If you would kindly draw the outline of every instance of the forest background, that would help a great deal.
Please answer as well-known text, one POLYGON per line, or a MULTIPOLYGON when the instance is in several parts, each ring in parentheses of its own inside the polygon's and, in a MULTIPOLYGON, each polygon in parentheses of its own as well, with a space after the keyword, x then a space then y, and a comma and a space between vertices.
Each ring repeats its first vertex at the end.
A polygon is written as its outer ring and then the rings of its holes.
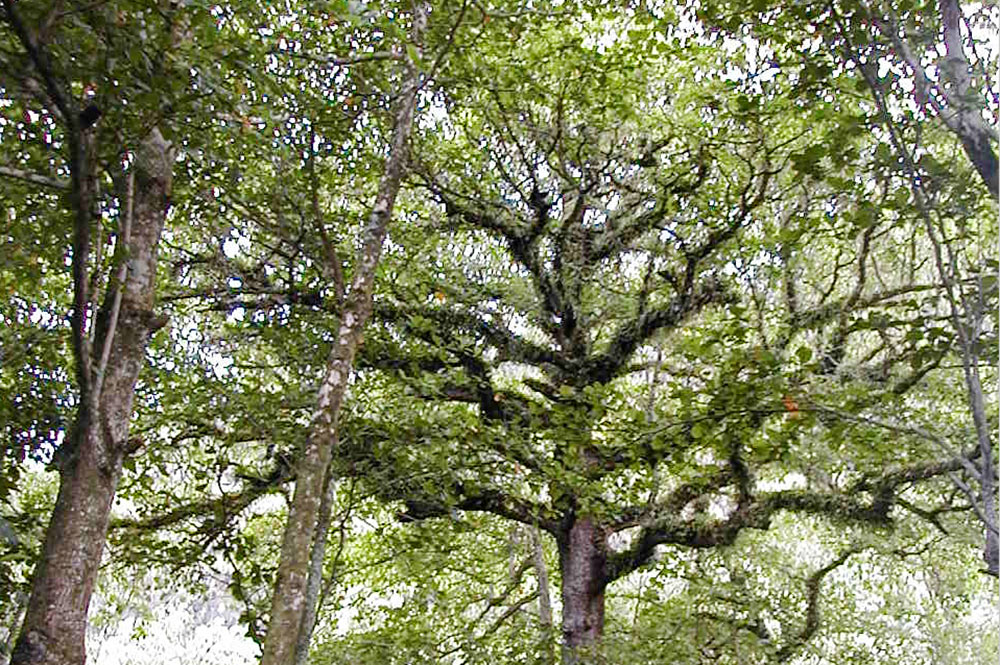
POLYGON ((999 647, 997 617, 997 123, 1000 14, 993 3, 728 0, 664 2, 243 2, 3 0, 0 30, 0 294, 0 657, 5 664, 77 664, 109 661, 109 636, 125 632, 138 649, 119 662, 406 663, 995 663, 999 647), (162 608, 179 607, 165 653, 141 645, 163 627, 162 608))

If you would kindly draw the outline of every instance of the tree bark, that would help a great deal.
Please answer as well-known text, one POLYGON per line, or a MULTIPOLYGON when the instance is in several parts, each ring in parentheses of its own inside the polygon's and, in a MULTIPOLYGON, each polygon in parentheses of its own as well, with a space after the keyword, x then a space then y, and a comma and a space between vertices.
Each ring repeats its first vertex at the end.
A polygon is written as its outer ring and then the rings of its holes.
POLYGON ((294 665, 307 665, 309 648, 318 613, 320 593, 323 581, 323 571, 328 533, 332 523, 333 509, 337 483, 330 467, 328 467, 323 498, 320 504, 316 530, 310 554, 310 561, 306 587, 305 605, 294 656, 294 665))
POLYGON ((541 629, 541 640, 543 652, 542 664, 547 665, 553 662, 552 630, 553 626, 553 615, 551 603, 548 571, 544 558, 544 549, 540 530, 536 525, 529 528, 533 555, 533 562, 538 588, 539 621, 541 629))
MULTIPOLYGON (((309 602, 308 583, 311 554, 317 538, 317 527, 328 469, 338 440, 338 421, 350 374, 365 325, 370 317, 375 274, 407 158, 407 146, 415 111, 419 79, 416 63, 409 62, 394 120, 393 138, 374 205, 368 219, 350 290, 346 295, 338 332, 324 378, 318 393, 318 405, 312 419, 310 435, 296 465, 296 486, 286 525, 272 601, 270 618, 261 665, 293 665, 296 651, 307 647, 299 643, 309 602)), ((414 14, 413 41, 418 42, 426 19, 419 4, 414 14)))
MULTIPOLYGON (((149 339, 164 322, 152 314, 155 291, 156 251, 166 216, 172 184, 173 150, 155 128, 138 152, 135 167, 135 194, 126 204, 132 214, 126 213, 120 238, 122 260, 127 259, 126 279, 111 279, 91 347, 97 356, 86 359, 93 372, 85 378, 90 388, 87 399, 81 398, 73 429, 60 451, 60 487, 33 580, 24 623, 13 654, 11 665, 80 665, 85 662, 85 637, 88 607, 100 564, 113 500, 125 456, 133 450, 128 435, 135 385, 149 339)), ((84 182, 92 175, 93 162, 87 162, 76 177, 84 182)), ((89 211, 91 202, 75 197, 75 203, 89 211)))
POLYGON ((568 529, 558 537, 562 583, 562 618, 563 640, 562 665, 580 665, 600 662, 599 648, 604 626, 604 591, 607 581, 607 551, 603 532, 591 517, 576 518, 568 529))
POLYGON ((982 116, 983 104, 973 86, 969 72, 971 65, 965 50, 961 33, 962 11, 958 0, 942 0, 940 4, 943 39, 946 56, 941 66, 943 77, 951 84, 951 89, 944 88, 950 106, 942 113, 943 121, 959 138, 965 152, 994 199, 1000 195, 1000 172, 997 155, 992 151, 991 142, 997 140, 995 130, 987 125, 982 116))

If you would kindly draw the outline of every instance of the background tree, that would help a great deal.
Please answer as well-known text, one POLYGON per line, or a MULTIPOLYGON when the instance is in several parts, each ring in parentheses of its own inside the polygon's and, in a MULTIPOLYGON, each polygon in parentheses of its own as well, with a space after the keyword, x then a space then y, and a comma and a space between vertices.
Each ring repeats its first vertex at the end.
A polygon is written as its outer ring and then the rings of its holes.
POLYGON ((980 374, 982 352, 996 346, 984 325, 982 309, 992 296, 992 279, 982 280, 983 271, 995 270, 991 260, 983 257, 983 236, 965 233, 967 223, 980 224, 991 216, 976 181, 981 182, 996 201, 998 193, 996 114, 997 90, 989 86, 989 63, 997 61, 995 47, 979 39, 996 19, 994 10, 947 1, 914 5, 860 2, 803 4, 791 12, 775 14, 767 4, 746 7, 723 3, 707 5, 701 13, 705 20, 737 36, 754 35, 767 62, 760 69, 778 71, 798 59, 800 84, 804 89, 828 79, 839 70, 854 72, 855 88, 871 100, 861 107, 872 133, 885 136, 887 165, 897 174, 896 186, 910 191, 909 210, 920 219, 920 232, 927 237, 963 370, 969 418, 980 450, 978 471, 969 469, 975 490, 958 478, 954 482, 969 496, 985 529, 984 559, 991 574, 997 575, 1000 555, 995 486, 991 469, 992 447, 980 374), (747 9, 756 17, 752 25, 736 25, 731 17, 745 14, 747 9), (966 177, 963 162, 974 168, 966 177), (941 140, 942 133, 959 141, 941 140))

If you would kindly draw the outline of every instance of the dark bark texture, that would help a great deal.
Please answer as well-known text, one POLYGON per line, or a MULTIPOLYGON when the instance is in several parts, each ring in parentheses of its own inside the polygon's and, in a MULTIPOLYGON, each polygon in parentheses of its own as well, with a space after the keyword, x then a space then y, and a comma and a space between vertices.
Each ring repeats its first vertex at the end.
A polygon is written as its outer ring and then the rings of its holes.
MULTIPOLYGON (((120 280, 112 279, 97 324, 90 362, 94 373, 85 379, 91 389, 80 404, 72 432, 60 453, 60 487, 33 580, 26 617, 11 661, 13 665, 81 665, 86 660, 85 639, 88 607, 102 556, 112 503, 125 458, 135 447, 128 435, 136 382, 151 335, 165 322, 152 312, 155 292, 156 252, 171 194, 173 151, 155 128, 137 153, 134 178, 135 188, 130 219, 125 218, 122 239, 128 235, 125 279, 119 295, 120 280)), ((94 166, 89 162, 79 178, 86 181, 94 166)))
POLYGON ((583 517, 575 520, 558 540, 562 578, 562 593, 563 665, 571 665, 599 662, 598 650, 604 627, 604 591, 607 581, 607 561, 606 538, 598 525, 592 518, 583 517))

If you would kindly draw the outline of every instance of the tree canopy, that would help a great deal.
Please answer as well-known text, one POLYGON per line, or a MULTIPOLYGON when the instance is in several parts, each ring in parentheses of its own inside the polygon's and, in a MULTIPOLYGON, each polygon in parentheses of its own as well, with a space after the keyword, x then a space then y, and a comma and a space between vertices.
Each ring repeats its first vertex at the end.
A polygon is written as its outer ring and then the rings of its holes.
POLYGON ((995 7, 941 2, 568 2, 60 2, 3 1, 0 50, 0 188, 5 246, 0 269, 0 581, 4 663, 84 663, 84 635, 157 601, 147 585, 184 598, 207 623, 230 606, 267 665, 364 662, 535 663, 988 663, 996 654, 997 527, 997 117, 995 7))

